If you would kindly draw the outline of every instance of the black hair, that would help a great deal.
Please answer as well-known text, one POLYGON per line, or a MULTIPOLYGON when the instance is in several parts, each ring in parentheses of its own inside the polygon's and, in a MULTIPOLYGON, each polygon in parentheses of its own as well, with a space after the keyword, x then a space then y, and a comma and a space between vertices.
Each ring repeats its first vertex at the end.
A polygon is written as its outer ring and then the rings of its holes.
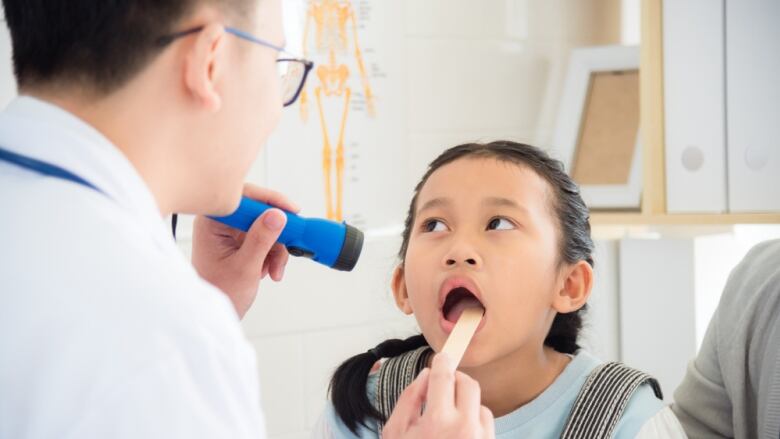
POLYGON ((386 421, 382 415, 371 403, 366 394, 367 378, 373 366, 379 359, 394 357, 428 344, 422 334, 407 338, 406 340, 394 339, 386 340, 367 352, 352 357, 341 364, 336 370, 331 380, 329 388, 330 396, 336 412, 347 427, 357 436, 359 424, 368 427, 365 419, 370 418, 386 421))
MULTIPOLYGON (((3 7, 12 42, 14 71, 18 87, 71 84, 85 87, 89 91, 106 94, 120 87, 144 68, 164 47, 157 43, 160 37, 181 30, 173 28, 198 4, 209 0, 77 0, 60 1, 38 0, 3 0, 3 7)), ((230 3, 230 11, 241 12, 247 0, 211 0, 212 3, 230 3)))
MULTIPOLYGON (((580 194, 579 187, 565 171, 562 163, 552 158, 543 150, 529 145, 508 141, 496 141, 486 144, 472 143, 455 146, 445 151, 430 163, 426 172, 415 188, 406 219, 399 256, 402 265, 405 258, 414 221, 419 193, 432 174, 441 167, 462 158, 488 158, 528 167, 548 183, 552 194, 550 207, 558 221, 558 228, 560 232, 559 249, 559 264, 573 264, 584 260, 593 267, 593 243, 590 232, 589 211, 580 194)), ((348 428, 357 435, 358 425, 368 426, 367 420, 371 418, 385 422, 382 416, 367 399, 366 386, 369 372, 376 361, 381 358, 393 357, 428 344, 421 334, 405 340, 388 340, 370 351, 348 359, 337 368, 330 383, 330 396, 337 414, 348 428)), ((580 349, 578 338, 582 325, 582 315, 586 309, 586 305, 575 312, 556 315, 544 341, 545 345, 561 353, 574 354, 580 349)))

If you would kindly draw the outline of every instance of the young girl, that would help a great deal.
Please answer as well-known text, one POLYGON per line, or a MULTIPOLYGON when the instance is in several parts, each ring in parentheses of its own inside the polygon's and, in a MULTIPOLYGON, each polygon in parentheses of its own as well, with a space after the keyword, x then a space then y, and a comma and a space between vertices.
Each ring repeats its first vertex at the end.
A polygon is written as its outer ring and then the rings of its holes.
POLYGON ((433 352, 440 351, 464 307, 481 306, 486 311, 458 369, 480 382, 482 403, 494 413, 496 437, 510 438, 617 438, 686 437, 673 414, 662 404, 659 384, 647 375, 618 363, 603 364, 578 346, 578 335, 593 282, 593 251, 588 212, 577 187, 558 162, 536 147, 504 141, 483 144, 466 144, 449 149, 432 162, 415 191, 406 220, 399 263, 391 283, 398 309, 407 314, 414 314, 423 334, 403 340, 389 340, 344 362, 334 374, 330 388, 331 401, 314 435, 341 438, 378 438, 401 392, 428 364, 433 352))

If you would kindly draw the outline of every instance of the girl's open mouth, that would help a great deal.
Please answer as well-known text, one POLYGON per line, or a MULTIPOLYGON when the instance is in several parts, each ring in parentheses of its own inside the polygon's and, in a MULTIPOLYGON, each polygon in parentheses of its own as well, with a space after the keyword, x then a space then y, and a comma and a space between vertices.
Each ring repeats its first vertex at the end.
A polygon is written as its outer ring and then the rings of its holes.
POLYGON ((448 279, 442 286, 440 297, 440 325, 444 332, 448 334, 451 333, 461 314, 468 308, 479 308, 486 311, 477 330, 479 332, 486 322, 487 315, 486 308, 480 299, 481 295, 476 284, 468 278, 460 277, 448 279))
POLYGON ((456 323, 458 319, 465 309, 474 307, 484 309, 484 307, 477 297, 466 287, 458 287, 453 289, 447 294, 444 305, 442 309, 442 313, 446 321, 453 323, 456 323))

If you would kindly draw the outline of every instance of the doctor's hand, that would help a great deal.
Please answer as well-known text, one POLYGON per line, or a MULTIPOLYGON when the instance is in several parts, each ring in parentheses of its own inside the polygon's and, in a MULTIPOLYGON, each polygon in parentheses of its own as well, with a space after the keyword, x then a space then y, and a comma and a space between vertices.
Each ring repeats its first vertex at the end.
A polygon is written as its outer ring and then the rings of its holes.
MULTIPOLYGON (((243 232, 202 216, 196 218, 194 224, 192 254, 192 264, 200 276, 220 289, 230 298, 238 314, 242 318, 254 302, 258 289, 260 280, 268 275, 277 282, 282 279, 289 255, 285 247, 275 242, 286 224, 286 217, 280 209, 269 209, 254 222, 248 232, 243 232)), ((300 209, 280 193, 247 184, 244 189, 245 196, 297 214, 300 209)))
POLYGON ((434 357, 431 368, 423 371, 417 378, 401 395, 391 415, 382 432, 382 438, 495 438, 494 419, 490 410, 481 405, 481 391, 478 383, 463 373, 455 371, 451 364, 451 360, 444 355, 439 354, 434 357))

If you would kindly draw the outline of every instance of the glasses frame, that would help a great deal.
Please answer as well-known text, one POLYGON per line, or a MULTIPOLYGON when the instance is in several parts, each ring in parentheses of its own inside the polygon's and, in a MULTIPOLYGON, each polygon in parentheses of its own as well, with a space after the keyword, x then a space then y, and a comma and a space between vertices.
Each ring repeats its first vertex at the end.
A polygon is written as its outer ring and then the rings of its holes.
MULTIPOLYGON (((314 64, 312 61, 297 56, 288 51, 283 47, 279 46, 236 28, 230 27, 224 27, 225 31, 241 39, 266 47, 286 56, 286 57, 277 59, 275 63, 286 62, 293 62, 302 64, 304 68, 304 72, 293 96, 282 104, 286 107, 294 103, 300 96, 309 74, 313 68, 314 64)), ((199 26, 167 35, 157 38, 157 46, 165 46, 180 38, 197 33, 203 30, 204 26, 199 26)))

